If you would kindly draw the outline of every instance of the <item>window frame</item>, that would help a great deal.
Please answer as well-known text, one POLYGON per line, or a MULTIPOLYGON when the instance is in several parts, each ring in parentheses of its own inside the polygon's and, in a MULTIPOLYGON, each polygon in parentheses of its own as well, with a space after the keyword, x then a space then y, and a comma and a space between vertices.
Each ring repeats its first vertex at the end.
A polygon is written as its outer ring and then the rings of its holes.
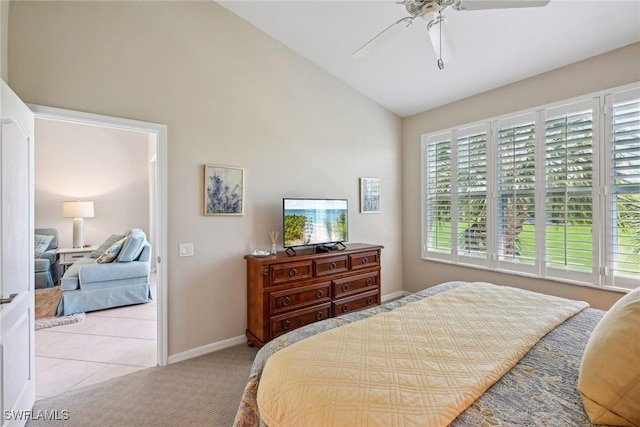
POLYGON ((613 215, 615 208, 613 204, 612 162, 613 152, 611 125, 612 100, 626 96, 631 99, 640 99, 640 81, 631 84, 488 119, 425 134, 421 138, 421 256, 423 260, 442 262, 500 272, 601 288, 629 290, 640 286, 640 277, 614 277, 611 243, 615 227, 613 215), (581 105, 591 109, 591 183, 590 194, 592 206, 591 213, 591 271, 576 271, 547 265, 546 240, 547 231, 545 206, 547 189, 545 172, 546 120, 556 113, 567 113, 581 105), (499 186, 498 131, 510 123, 514 125, 525 119, 534 120, 535 156, 535 194, 534 198, 535 248, 535 257, 533 265, 500 259, 499 199, 501 195, 499 186), (465 256, 458 247, 458 196, 458 136, 468 134, 469 129, 487 129, 487 212, 486 259, 465 256), (451 242, 450 253, 435 252, 429 248, 430 231, 426 227, 430 205, 426 192, 428 185, 427 155, 430 145, 436 138, 451 137, 451 184, 451 242))

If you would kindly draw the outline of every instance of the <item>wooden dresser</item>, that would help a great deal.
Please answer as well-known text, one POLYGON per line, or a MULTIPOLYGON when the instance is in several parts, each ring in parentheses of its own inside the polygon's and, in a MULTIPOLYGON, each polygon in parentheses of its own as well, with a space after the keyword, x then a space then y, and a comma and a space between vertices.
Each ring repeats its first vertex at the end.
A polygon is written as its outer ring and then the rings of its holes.
POLYGON ((381 254, 382 246, 366 244, 346 244, 346 249, 314 254, 312 249, 299 249, 294 257, 282 252, 274 256, 260 258, 249 255, 244 256, 247 263, 248 328, 246 334, 249 343, 261 348, 267 342, 280 335, 310 323, 380 304, 381 298, 381 254))

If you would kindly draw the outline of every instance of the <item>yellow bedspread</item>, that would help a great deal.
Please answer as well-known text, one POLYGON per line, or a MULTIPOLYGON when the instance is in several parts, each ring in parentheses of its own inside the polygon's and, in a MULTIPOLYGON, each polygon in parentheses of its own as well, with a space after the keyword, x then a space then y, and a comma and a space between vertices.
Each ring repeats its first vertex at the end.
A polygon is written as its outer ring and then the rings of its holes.
POLYGON ((474 283, 463 287, 438 294, 395 310, 324 332, 282 349, 268 360, 261 378, 257 396, 260 416, 270 427, 335 426, 446 426, 452 421, 516 363, 539 339, 556 326, 586 307, 586 303, 485 283, 474 283))

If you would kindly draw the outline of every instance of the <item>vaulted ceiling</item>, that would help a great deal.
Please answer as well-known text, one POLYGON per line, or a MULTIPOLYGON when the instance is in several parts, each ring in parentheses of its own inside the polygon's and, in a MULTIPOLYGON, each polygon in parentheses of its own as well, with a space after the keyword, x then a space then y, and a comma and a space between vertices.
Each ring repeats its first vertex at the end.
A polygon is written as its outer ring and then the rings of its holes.
POLYGON ((218 3, 381 105, 400 116, 405 117, 582 60, 621 47, 640 41, 640 1, 634 0, 553 0, 545 7, 529 8, 458 11, 450 7, 445 10, 446 28, 454 45, 454 59, 446 62, 443 70, 438 69, 436 55, 428 38, 426 21, 418 19, 410 27, 396 35, 359 60, 351 54, 380 32, 408 14, 405 6, 389 1, 263 1, 222 1, 218 3))

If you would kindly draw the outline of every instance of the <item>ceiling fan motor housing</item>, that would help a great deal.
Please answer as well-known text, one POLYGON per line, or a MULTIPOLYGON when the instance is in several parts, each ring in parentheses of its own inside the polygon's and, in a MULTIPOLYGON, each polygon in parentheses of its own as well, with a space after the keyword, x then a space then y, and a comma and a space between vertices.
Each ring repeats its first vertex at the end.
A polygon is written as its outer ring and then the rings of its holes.
POLYGON ((440 11, 440 6, 437 1, 429 0, 416 0, 412 1, 408 1, 404 3, 407 11, 411 16, 415 17, 419 16, 425 19, 426 15, 436 14, 440 11))

